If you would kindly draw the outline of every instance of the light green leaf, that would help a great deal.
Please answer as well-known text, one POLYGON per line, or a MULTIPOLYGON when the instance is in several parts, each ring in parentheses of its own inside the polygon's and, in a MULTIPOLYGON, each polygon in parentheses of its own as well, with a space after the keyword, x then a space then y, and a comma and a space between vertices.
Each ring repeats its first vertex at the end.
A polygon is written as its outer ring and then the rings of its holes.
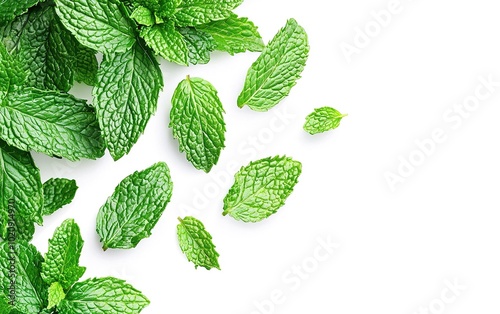
POLYGON ((184 219, 178 218, 179 222, 180 222, 177 227, 177 232, 179 244, 183 252, 186 256, 188 260, 194 263, 196 268, 199 266, 203 267, 209 270, 213 268, 221 269, 218 262, 219 253, 216 252, 215 247, 212 241, 212 236, 206 231, 202 222, 193 217, 185 217, 184 219))
POLYGON ((188 49, 182 35, 175 27, 172 21, 165 23, 156 25, 149 27, 145 27, 141 29, 140 35, 145 41, 147 45, 155 51, 155 53, 159 55, 168 61, 183 65, 188 65, 188 49))
POLYGON ((141 312, 150 302, 142 293, 124 281, 115 278, 108 277, 102 278, 89 279, 75 284, 66 295, 66 299, 62 300, 58 307, 59 314, 136 314, 141 312))
POLYGON ((47 287, 40 276, 41 266, 43 258, 34 246, 24 241, 14 243, 6 242, 0 243, 0 289, 6 296, 15 295, 15 304, 14 309, 22 313, 37 313, 47 306, 47 287))
POLYGON ((97 232, 103 245, 103 249, 114 248, 128 249, 136 247, 141 240, 150 236, 151 232, 163 213, 172 195, 172 183, 168 167, 164 162, 160 162, 140 172, 135 172, 123 180, 116 188, 112 195, 101 208, 97 217, 97 232))
POLYGON ((177 26, 195 26, 208 23, 212 21, 222 20, 227 18, 231 15, 232 11, 241 4, 244 0, 184 0, 177 8, 174 17, 177 26))
POLYGON ((336 109, 329 107, 322 107, 314 110, 314 112, 310 114, 306 117, 306 121, 304 125, 304 130, 312 135, 325 132, 337 128, 340 124, 341 120, 348 115, 339 113, 336 109))
POLYGON ((63 222, 55 231, 53 237, 49 241, 49 246, 47 254, 45 256, 45 260, 42 264, 42 271, 41 275, 44 281, 49 285, 58 282, 66 292, 84 273, 87 268, 79 266, 79 260, 84 242, 81 236, 79 227, 71 218, 63 222))
POLYGON ((48 304, 47 309, 51 309, 59 305, 60 302, 65 299, 66 296, 63 288, 59 282, 55 282, 50 285, 50 286, 48 290, 48 304))
POLYGON ((256 26, 246 18, 239 18, 235 15, 231 15, 230 17, 224 20, 216 21, 203 25, 198 26, 197 28, 211 35, 216 45, 216 50, 225 51, 232 55, 246 51, 261 52, 265 46, 256 26))
POLYGON ((9 144, 25 151, 33 150, 53 156, 63 157, 73 161, 82 158, 94 159, 102 157, 104 153, 104 147, 97 121, 93 109, 82 100, 77 99, 70 95, 51 91, 44 91, 29 88, 10 93, 4 99, 0 105, 0 137, 9 144))
POLYGON ((211 52, 215 50, 215 43, 211 35, 202 31, 200 31, 192 27, 187 27, 183 28, 180 28, 179 31, 182 35, 187 46, 188 50, 188 55, 189 63, 194 65, 199 64, 205 64, 209 62, 210 58, 211 52))
POLYGON ((135 27, 133 23, 129 18, 124 6, 120 1, 114 0, 55 0, 56 6, 56 11, 61 21, 64 25, 81 43, 87 47, 105 54, 125 52, 133 46, 135 42, 135 27))
POLYGON ((2 0, 0 7, 0 23, 7 22, 13 20, 17 16, 27 12, 29 8, 37 4, 40 0, 2 0))
POLYGON ((75 180, 71 180, 63 178, 51 178, 43 184, 44 206, 42 214, 45 216, 51 215, 53 213, 57 210, 70 203, 73 199, 75 195, 78 188, 75 180))
POLYGON ((240 108, 247 104, 252 110, 259 111, 267 111, 276 105, 288 95, 303 71, 308 56, 309 48, 307 35, 305 31, 294 19, 290 19, 284 28, 280 30, 274 38, 264 50, 248 71, 244 87, 238 99, 238 105, 240 108))
POLYGON ((223 117, 224 110, 221 103, 216 90, 209 82, 200 78, 191 78, 188 76, 185 80, 181 81, 174 92, 172 99, 172 108, 170 114, 170 122, 169 126, 173 131, 174 138, 178 139, 181 152, 186 152, 186 157, 195 167, 208 173, 211 169, 218 161, 221 151, 224 147, 226 127, 223 117))
POLYGON ((301 173, 301 163, 288 157, 281 157, 277 156, 273 158, 269 157, 256 161, 252 162, 247 166, 241 168, 239 172, 235 175, 235 182, 224 199, 224 210, 223 215, 229 215, 237 220, 248 222, 258 222, 276 213, 278 209, 282 207, 296 184, 301 173))
POLYGON ((94 91, 94 104, 105 142, 113 158, 117 160, 129 153, 132 147, 143 133, 150 118, 156 111, 159 93, 163 86, 162 73, 154 56, 141 44, 137 43, 127 52, 105 57, 98 74, 98 82, 94 91))
POLYGON ((155 25, 156 21, 154 13, 147 8, 142 6, 139 6, 134 10, 130 16, 133 19, 139 24, 141 25, 150 26, 155 25))
POLYGON ((35 165, 30 153, 19 150, 0 140, 0 217, 2 217, 0 223, 0 238, 19 241, 22 240, 31 240, 34 232, 34 223, 42 224, 43 192, 41 182, 39 169, 35 165))

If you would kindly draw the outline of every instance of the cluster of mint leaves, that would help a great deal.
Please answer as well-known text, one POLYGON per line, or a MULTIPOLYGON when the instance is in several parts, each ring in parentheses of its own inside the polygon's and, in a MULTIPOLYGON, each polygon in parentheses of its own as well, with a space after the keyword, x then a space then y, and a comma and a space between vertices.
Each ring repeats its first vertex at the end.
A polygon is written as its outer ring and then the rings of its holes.
MULTIPOLYGON (((78 264, 83 243, 78 226, 70 219, 57 228, 45 258, 30 243, 37 224, 41 224, 45 216, 70 203, 77 190, 76 181, 55 177, 42 184, 39 171, 29 152, 34 151, 71 161, 101 158, 107 149, 114 160, 118 160, 130 152, 156 111, 159 94, 163 87, 163 78, 156 56, 181 65, 209 63, 211 51, 218 50, 233 54, 247 51, 262 52, 248 71, 244 86, 237 100, 238 107, 246 106, 255 111, 269 111, 288 95, 304 69, 309 53, 307 32, 292 18, 266 46, 255 25, 246 18, 237 16, 233 11, 244 0, 5 0, 0 9, 0 220, 1 255, 15 258, 17 272, 25 275, 15 277, 15 301, 10 293, 10 279, 0 280, 0 313, 93 313, 139 313, 150 302, 138 291, 121 280, 110 277, 78 281, 86 270, 78 264), (68 93, 76 81, 93 87, 92 105, 68 93), (104 55, 101 63, 97 62, 96 53, 104 55)), ((128 249, 136 247, 141 240, 150 236, 171 198, 173 185, 168 166, 162 161, 144 170, 133 173, 121 182, 99 211, 96 221, 96 229, 104 249, 128 249)), ((225 144, 224 108, 213 85, 204 79, 187 76, 176 88, 171 100, 170 127, 187 159, 196 168, 208 173, 217 163, 225 144)), ((301 163, 286 156, 276 156, 253 161, 235 174, 234 183, 225 197, 222 214, 244 222, 258 222, 276 213, 292 192, 302 171, 301 163)), ((201 221, 193 217, 178 218, 177 235, 181 250, 196 267, 220 269, 217 252, 211 236, 201 221)), ((317 109, 306 118, 305 131, 315 134, 335 129, 344 116, 330 106, 317 109)), ((0 265, 0 270, 6 279, 10 273, 5 258, 0 265)))

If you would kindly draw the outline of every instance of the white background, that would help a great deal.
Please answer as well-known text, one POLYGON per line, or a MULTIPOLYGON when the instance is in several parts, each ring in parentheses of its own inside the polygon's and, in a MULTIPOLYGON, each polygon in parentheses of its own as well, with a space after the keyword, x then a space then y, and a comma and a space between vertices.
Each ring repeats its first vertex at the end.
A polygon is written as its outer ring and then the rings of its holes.
MULTIPOLYGON (((275 313, 358 313, 410 314, 430 306, 435 309, 430 313, 494 313, 500 311, 500 230, 499 226, 500 128, 500 88, 480 103, 458 127, 442 116, 474 94, 481 77, 500 80, 500 23, 498 2, 489 0, 460 1, 400 0, 401 11, 348 62, 340 48, 342 42, 353 45, 357 27, 362 29, 374 19, 370 12, 388 8, 389 0, 298 1, 294 0, 247 0, 237 11, 239 15, 248 17, 258 25, 266 43, 292 16, 310 33, 311 54, 302 78, 287 99, 265 114, 237 108, 236 100, 244 81, 247 69, 259 54, 247 53, 232 57, 223 53, 214 53, 212 62, 207 66, 182 67, 162 62, 165 84, 156 114, 130 154, 115 163, 108 154, 100 160, 71 163, 34 154, 44 180, 62 176, 76 179, 80 188, 73 203, 45 220, 45 226, 37 229, 34 242, 43 254, 54 229, 66 218, 74 218, 80 226, 85 242, 81 263, 88 267, 84 278, 111 275, 125 279, 148 296, 152 303, 143 313, 226 314, 275 313), (144 169, 158 161, 168 162, 174 183, 173 198, 150 238, 142 241, 136 249, 102 251, 95 230, 95 218, 99 208, 121 180, 134 171, 144 169), (205 78, 217 88, 226 111, 227 140, 218 165, 208 174, 195 170, 180 152, 168 126, 171 96, 175 87, 188 74, 205 78), (245 224, 221 215, 223 197, 232 183, 234 169, 260 158, 285 154, 303 162, 303 173, 293 194, 277 214, 259 224, 245 224), (188 214, 200 218, 211 233, 219 251, 222 271, 196 269, 179 250, 176 235, 177 217, 188 214), (384 176, 387 171, 398 174, 399 156, 407 159, 419 149, 415 141, 430 138, 435 129, 442 129, 447 138, 392 192, 384 176), (335 131, 313 137, 302 131, 305 116, 315 107, 332 106, 349 115, 335 131), (310 258, 318 246, 317 240, 329 238, 341 246, 316 266, 310 258), (466 287, 457 297, 447 292, 449 305, 440 301, 448 279, 466 287), (308 278, 299 280, 288 272, 304 262, 309 269, 308 278), (275 290, 283 292, 278 304, 270 305, 268 300, 275 290)), ((75 92, 81 97, 88 97, 90 90, 80 87, 75 92)))

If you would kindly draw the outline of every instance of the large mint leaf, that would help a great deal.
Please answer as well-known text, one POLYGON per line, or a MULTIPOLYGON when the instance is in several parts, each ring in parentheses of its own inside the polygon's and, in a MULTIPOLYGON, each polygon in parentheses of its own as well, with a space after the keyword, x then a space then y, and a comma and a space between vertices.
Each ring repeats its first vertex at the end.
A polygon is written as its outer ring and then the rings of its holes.
POLYGON ((26 151, 33 150, 52 156, 64 157, 70 160, 78 160, 82 158, 94 159, 102 157, 104 153, 104 147, 97 121, 93 109, 82 100, 77 99, 70 95, 51 91, 44 91, 29 88, 10 93, 5 97, 0 105, 0 137, 10 145, 26 151))
POLYGON ((208 23, 214 21, 225 19, 231 15, 233 10, 241 4, 244 0, 184 0, 177 8, 174 17, 177 26, 195 26, 208 23))
POLYGON ((126 52, 106 56, 98 73, 98 81, 94 93, 95 98, 94 104, 107 148, 116 161, 128 153, 144 131, 149 120, 156 111, 159 93, 163 86, 162 74, 156 59, 143 45, 138 43, 126 52))
POLYGON ((3 0, 0 4, 0 23, 7 22, 13 20, 17 16, 27 12, 29 8, 37 4, 40 0, 3 0))
POLYGON ((14 243, 5 242, 0 243, 0 289, 5 295, 14 297, 14 309, 22 313, 37 313, 47 306, 47 287, 40 276, 41 266, 43 258, 34 246, 24 241, 14 243))
POLYGON ((41 276, 48 285, 58 282, 62 287, 66 291, 83 275, 86 269, 79 266, 79 260, 84 242, 81 236, 79 227, 71 218, 63 222, 55 231, 53 237, 49 241, 49 247, 43 263, 41 276))
POLYGON ((237 220, 241 220, 245 222, 257 222, 262 220, 277 212, 278 209, 284 205, 285 201, 292 192, 294 187, 298 181, 298 178, 301 173, 301 163, 288 157, 278 157, 271 157, 252 162, 247 166, 241 168, 239 172, 235 175, 235 182, 224 199, 224 210, 223 215, 229 215, 237 220))
POLYGON ((246 18, 239 18, 235 15, 231 15, 230 17, 224 20, 216 21, 206 24, 198 26, 197 28, 211 35, 216 45, 216 50, 225 51, 232 55, 246 51, 261 52, 265 46, 256 26, 246 18))
POLYGON ((210 60, 211 52, 215 50, 216 46, 214 41, 211 35, 202 31, 196 29, 192 27, 185 27, 179 29, 187 46, 188 52, 188 57, 189 63, 194 65, 199 64, 207 64, 210 60))
POLYGON ((172 193, 172 183, 169 170, 167 166, 164 162, 160 162, 140 172, 135 172, 123 180, 116 188, 112 195, 101 208, 97 216, 97 232, 103 245, 103 249, 112 248, 119 248, 126 249, 135 247, 141 240, 150 236, 152 230, 160 218, 170 200, 172 193))
POLYGON ((294 19, 290 19, 284 28, 280 30, 258 58, 249 69, 243 90, 238 98, 238 106, 242 107, 247 104, 252 110, 259 111, 267 111, 276 105, 289 94, 293 86, 295 86, 305 66, 309 51, 308 37, 305 31, 294 19))
POLYGON ((39 170, 35 165, 30 153, 19 150, 0 140, 0 217, 2 217, 0 222, 1 230, 0 237, 12 240, 31 240, 34 232, 34 222, 42 223, 43 192, 41 183, 39 170))
POLYGON ((90 48, 105 54, 124 52, 131 48, 135 42, 135 34, 134 23, 130 20, 123 4, 117 0, 55 0, 57 13, 65 27, 84 45, 90 48))
POLYGON ((59 314, 133 314, 140 313, 150 302, 142 293, 124 281, 115 278, 107 277, 101 278, 90 279, 75 284, 68 292, 65 299, 61 301, 58 307, 59 314))
POLYGON ((322 107, 314 110, 314 112, 310 114, 306 117, 306 121, 304 125, 304 130, 312 135, 325 132, 337 128, 340 124, 341 120, 348 115, 339 113, 336 109, 329 107, 322 107))
POLYGON ((141 29, 140 35, 145 41, 147 45, 155 51, 155 53, 159 55, 168 61, 183 65, 188 65, 188 49, 182 35, 175 27, 172 21, 163 24, 159 24, 149 27, 145 27, 141 29))
POLYGON ((71 180, 63 178, 51 178, 43 184, 44 205, 42 213, 44 217, 53 213, 57 210, 70 203, 73 199, 75 195, 78 188, 75 180, 71 180))
POLYGON ((218 262, 219 253, 215 250, 215 246, 212 241, 212 236, 206 230, 202 222, 193 217, 186 217, 183 219, 179 218, 179 223, 177 227, 177 234, 180 247, 186 256, 188 260, 194 263, 196 268, 199 266, 203 267, 209 270, 213 268, 221 269, 218 262))
POLYGON ((170 127, 172 128, 174 136, 179 141, 180 151, 186 152, 186 157, 196 168, 209 172, 213 166, 217 163, 221 151, 224 147, 225 137, 225 123, 223 117, 224 110, 221 103, 216 90, 209 82, 200 78, 192 78, 188 77, 179 83, 172 97, 172 108, 170 114, 170 127))

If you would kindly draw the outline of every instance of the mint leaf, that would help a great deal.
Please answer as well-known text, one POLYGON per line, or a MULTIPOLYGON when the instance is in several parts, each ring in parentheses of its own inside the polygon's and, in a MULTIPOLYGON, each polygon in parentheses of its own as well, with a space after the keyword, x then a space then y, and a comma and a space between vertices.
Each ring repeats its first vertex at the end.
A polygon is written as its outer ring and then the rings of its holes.
POLYGON ((192 27, 186 27, 184 28, 180 28, 179 31, 182 35, 185 42, 187 46, 188 52, 188 57, 189 63, 194 65, 199 64, 205 64, 209 62, 210 58, 211 52, 215 50, 215 43, 211 35, 202 31, 196 29, 192 27))
POLYGON ((281 157, 277 156, 272 158, 270 157, 252 162, 247 166, 241 168, 239 172, 235 175, 235 182, 224 199, 224 210, 223 215, 229 215, 237 220, 248 222, 258 222, 277 212, 278 209, 284 205, 285 201, 292 192, 296 184, 301 173, 301 163, 288 157, 281 157))
POLYGON ((142 6, 147 8, 155 14, 161 17, 169 17, 174 14, 177 7, 181 2, 181 0, 136 0, 135 2, 142 6))
POLYGON ((216 21, 206 24, 198 26, 197 28, 211 35, 216 45, 216 50, 225 51, 232 55, 246 51, 261 52, 265 46, 256 26, 246 18, 239 18, 234 14, 224 20, 216 21))
POLYGON ((116 0, 55 0, 56 6, 56 12, 64 26, 77 38, 79 42, 91 49, 98 51, 104 54, 124 52, 131 48, 135 42, 135 31, 133 23, 128 17, 126 10, 123 4, 116 0))
POLYGON ((18 150, 1 140, 0 141, 0 215, 3 219, 0 222, 2 232, 0 235, 3 239, 14 238, 13 240, 31 240, 34 232, 34 222, 41 224, 42 220, 41 214, 43 203, 43 193, 39 170, 35 165, 30 153, 18 150), (9 227, 9 235, 6 233, 9 227))
POLYGON ((156 21, 154 13, 147 8, 142 6, 139 6, 134 10, 130 16, 133 19, 139 24, 141 25, 150 26, 155 25, 156 21))
POLYGON ((107 277, 105 278, 96 278, 77 283, 67 292, 66 299, 62 300, 58 307, 59 314, 133 314, 140 313, 150 302, 142 293, 124 281, 115 278, 107 277))
POLYGON ((83 83, 90 86, 94 86, 97 84, 97 80, 98 64, 95 51, 80 45, 76 52, 76 54, 73 59, 73 64, 74 80, 78 82, 83 83))
POLYGON ((19 63, 15 60, 12 57, 7 51, 3 44, 0 41, 0 99, 4 98, 4 94, 14 90, 17 85, 22 85, 25 80, 26 76, 19 63))
POLYGON ((112 248, 119 248, 126 249, 136 247, 141 240, 150 236, 152 230, 158 221, 170 200, 172 193, 172 183, 168 167, 164 162, 160 162, 140 172, 135 172, 131 175, 125 178, 116 188, 112 195, 101 208, 97 217, 97 232, 103 245, 103 249, 112 248))
POLYGON ((202 222, 193 217, 185 217, 184 219, 178 218, 179 222, 180 222, 177 227, 177 232, 179 244, 183 252, 186 256, 188 260, 194 263, 196 268, 199 266, 203 267, 209 270, 212 268, 216 268, 220 270, 220 267, 218 261, 219 254, 215 251, 215 246, 212 241, 212 236, 206 231, 202 222))
POLYGON ((5 22, 11 21, 17 16, 27 12, 29 8, 37 4, 40 0, 5 0, 1 2, 0 11, 0 23, 5 22))
POLYGON ((145 41, 147 45, 155 51, 155 53, 159 55, 168 61, 183 65, 188 65, 188 49, 182 35, 175 27, 172 21, 165 23, 156 25, 149 27, 145 27, 141 29, 140 35, 145 41))
POLYGON ((94 91, 94 103, 104 139, 113 159, 117 160, 129 153, 132 147, 144 131, 148 121, 156 111, 159 93, 163 86, 162 73, 154 56, 140 44, 136 43, 133 47, 124 53, 109 55, 105 57, 98 74, 98 82, 94 91))
POLYGON ((10 313, 12 309, 9 299, 5 296, 3 292, 0 292, 0 314, 8 314, 10 313))
POLYGON ((47 254, 45 256, 45 260, 42 264, 42 270, 41 275, 44 281, 49 285, 58 282, 66 292, 84 273, 86 269, 79 266, 79 260, 84 242, 81 236, 79 227, 71 218, 63 222, 55 231, 53 236, 49 241, 49 246, 47 254))
POLYGON ((51 91, 43 91, 35 89, 27 88, 22 90, 10 93, 4 98, 0 105, 0 137, 9 144, 25 151, 34 150, 52 156, 60 156, 74 161, 83 158, 94 159, 102 157, 104 153, 104 147, 97 122, 92 108, 87 105, 84 100, 79 100, 70 95, 51 91))
POLYGON ((177 26, 196 26, 218 20, 226 19, 231 15, 231 11, 240 5, 244 0, 184 0, 177 8, 174 17, 177 26))
POLYGON ((48 304, 47 309, 51 309, 57 306, 61 301, 65 299, 66 296, 63 288, 59 282, 55 282, 50 285, 50 286, 48 290, 48 304))
POLYGON ((303 71, 308 56, 309 48, 307 35, 305 31, 294 19, 290 19, 284 28, 280 30, 274 38, 264 50, 248 71, 244 87, 238 99, 238 105, 240 108, 247 104, 252 110, 259 111, 267 111, 276 105, 288 95, 303 71))
POLYGON ((23 313, 37 313, 47 306, 47 288, 40 275, 41 265, 43 258, 34 246, 24 241, 14 243, 4 242, 0 243, 0 291, 7 296, 15 296, 15 300, 9 300, 14 302, 14 309, 23 313))
POLYGON ((322 107, 313 110, 315 111, 306 117, 306 122, 304 125, 304 130, 312 135, 325 132, 337 128, 340 124, 341 120, 347 115, 341 113, 335 109, 330 107, 322 107))
POLYGON ((75 195, 78 188, 75 180, 71 180, 63 178, 51 178, 43 184, 44 206, 42 214, 45 216, 51 215, 53 213, 57 210, 70 203, 73 199, 75 195))
POLYGON ((208 173, 211 169, 218 161, 221 151, 224 147, 225 137, 225 123, 223 117, 224 110, 221 103, 216 90, 209 82, 200 78, 191 78, 188 76, 185 80, 181 81, 177 87, 172 97, 172 108, 170 114, 170 122, 169 126, 173 131, 174 138, 178 139, 181 152, 186 152, 186 158, 193 164, 195 168, 203 170, 208 173))

